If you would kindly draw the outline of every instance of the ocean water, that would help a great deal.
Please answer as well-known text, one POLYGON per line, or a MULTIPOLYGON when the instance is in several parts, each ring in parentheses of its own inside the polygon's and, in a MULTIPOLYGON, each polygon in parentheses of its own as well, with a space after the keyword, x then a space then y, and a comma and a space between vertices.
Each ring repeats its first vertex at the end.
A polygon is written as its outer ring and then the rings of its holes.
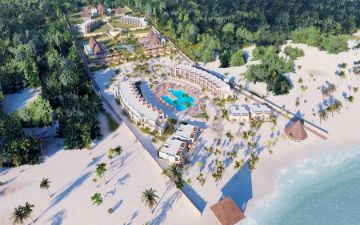
POLYGON ((360 146, 349 149, 346 149, 318 158, 309 159, 298 165, 283 172, 279 178, 276 190, 271 196, 257 203, 246 219, 240 224, 275 225, 360 225, 360 146))

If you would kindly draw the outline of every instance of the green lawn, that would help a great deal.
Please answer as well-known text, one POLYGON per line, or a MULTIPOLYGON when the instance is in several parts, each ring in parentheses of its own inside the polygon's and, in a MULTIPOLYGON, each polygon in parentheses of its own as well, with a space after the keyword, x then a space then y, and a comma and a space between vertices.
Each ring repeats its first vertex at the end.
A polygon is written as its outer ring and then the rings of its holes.
POLYGON ((70 20, 72 24, 79 24, 83 22, 82 18, 81 17, 81 12, 77 12, 79 13, 75 13, 71 15, 70 16, 70 20))
POLYGON ((104 24, 98 28, 91 32, 92 33, 96 33, 105 32, 110 29, 109 27, 106 23, 104 24))
POLYGON ((137 27, 132 25, 120 23, 120 21, 115 21, 111 23, 115 28, 119 28, 126 29, 134 28, 137 27))
POLYGON ((108 49, 110 49, 116 47, 117 43, 117 41, 113 38, 109 39, 103 40, 102 41, 108 49))

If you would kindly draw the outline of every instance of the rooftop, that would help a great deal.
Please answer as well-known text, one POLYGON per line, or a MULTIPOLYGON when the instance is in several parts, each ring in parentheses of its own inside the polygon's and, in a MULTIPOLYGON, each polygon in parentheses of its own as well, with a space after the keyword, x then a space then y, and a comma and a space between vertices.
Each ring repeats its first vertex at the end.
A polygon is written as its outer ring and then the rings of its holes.
POLYGON ((245 218, 245 216, 237 206, 231 197, 227 197, 210 207, 216 217, 221 225, 233 225, 245 218))
POLYGON ((296 120, 289 121, 291 122, 286 126, 285 127, 285 133, 287 136, 291 136, 294 140, 299 141, 305 140, 308 136, 303 124, 300 119, 296 119, 296 120))
POLYGON ((186 124, 181 124, 173 135, 178 136, 180 136, 186 138, 191 138, 191 134, 195 131, 197 131, 198 127, 192 125, 186 124))
POLYGON ((182 64, 181 65, 177 65, 176 68, 177 68, 189 71, 203 77, 208 80, 214 84, 218 87, 221 88, 225 88, 230 90, 230 89, 229 85, 225 83, 225 82, 213 75, 205 71, 195 68, 195 67, 182 64))
POLYGON ((262 104, 254 104, 250 106, 250 109, 254 111, 255 112, 271 113, 272 112, 270 108, 266 105, 262 104))
POLYGON ((120 91, 126 100, 129 105, 133 108, 139 113, 145 117, 149 118, 154 121, 158 119, 160 114, 158 109, 151 105, 141 97, 140 97, 138 92, 137 90, 133 88, 133 82, 127 81, 123 81, 119 83, 119 85, 120 91))
POLYGON ((247 107, 247 105, 231 105, 229 108, 229 113, 233 115, 249 115, 249 111, 247 107))
POLYGON ((164 143, 164 144, 162 148, 161 147, 161 152, 165 153, 169 155, 176 156, 174 155, 179 155, 180 151, 184 149, 186 147, 186 143, 182 141, 176 139, 170 138, 164 143))

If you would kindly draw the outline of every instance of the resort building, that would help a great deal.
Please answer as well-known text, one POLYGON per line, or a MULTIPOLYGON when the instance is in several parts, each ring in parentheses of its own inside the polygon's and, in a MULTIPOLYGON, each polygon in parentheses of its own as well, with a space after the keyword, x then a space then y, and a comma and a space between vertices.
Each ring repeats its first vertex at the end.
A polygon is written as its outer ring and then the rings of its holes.
POLYGON ((91 13, 91 17, 97 17, 99 15, 97 9, 96 8, 92 8, 90 12, 91 13))
POLYGON ((106 16, 106 12, 104 6, 102 4, 98 4, 96 8, 97 12, 100 17, 106 16))
POLYGON ((179 164, 183 162, 183 153, 185 149, 186 151, 186 142, 181 141, 177 139, 170 137, 169 137, 162 147, 159 152, 159 157, 160 157, 167 160, 172 163, 179 163, 179 164))
POLYGON ((143 27, 147 25, 146 20, 145 22, 145 18, 139 17, 135 17, 126 15, 124 16, 119 18, 120 23, 131 25, 138 27, 143 27))
POLYGON ((158 109, 145 100, 142 95, 142 88, 143 82, 139 81, 135 82, 127 81, 122 81, 115 85, 115 90, 114 88, 115 95, 120 101, 121 106, 123 107, 129 117, 136 123, 137 123, 143 127, 155 132, 162 134, 167 126, 167 121, 165 116, 162 110, 158 109))
POLYGON ((263 104, 243 105, 237 105, 235 104, 230 106, 228 111, 229 113, 229 119, 232 120, 236 120, 240 122, 248 122, 252 119, 257 120, 263 120, 265 121, 270 120, 273 114, 272 111, 267 105, 263 104))
POLYGON ((263 104, 254 104, 249 107, 251 115, 251 119, 265 120, 263 121, 265 121, 270 119, 272 115, 272 111, 267 105, 263 104))
POLYGON ((163 45, 161 44, 165 43, 165 39, 156 32, 152 31, 150 31, 145 38, 141 38, 139 42, 143 45, 145 49, 144 52, 147 55, 156 55, 159 53, 164 53, 165 51, 165 49, 163 45))
POLYGON ((190 125, 188 124, 180 124, 176 131, 172 136, 176 139, 183 141, 190 145, 194 143, 197 139, 199 135, 200 131, 199 127, 190 125))
POLYGON ((105 47, 102 43, 100 43, 93 37, 91 37, 87 45, 84 45, 84 47, 86 51, 89 56, 97 56, 104 55, 108 52, 107 51, 105 47))
POLYGON ((222 200, 210 207, 210 208, 216 217, 220 225, 233 225, 238 224, 241 220, 245 219, 245 215, 243 213, 238 207, 231 197, 226 197, 226 198, 222 200))
POLYGON ((250 112, 247 105, 231 105, 229 108, 228 113, 229 111, 229 119, 231 120, 235 120, 239 122, 249 122, 250 118, 250 112))
POLYGON ((91 18, 90 11, 88 7, 84 7, 82 11, 81 16, 84 21, 90 20, 91 18))
POLYGON ((86 21, 81 25, 82 31, 85 35, 86 34, 90 33, 98 27, 99 23, 99 21, 94 19, 90 19, 86 21))
POLYGON ((211 92, 214 97, 225 98, 232 96, 233 94, 231 90, 229 85, 224 82, 220 79, 213 75, 209 73, 191 66, 185 65, 176 65, 171 71, 170 76, 177 78, 184 79, 191 82, 199 85, 203 88, 211 92))
POLYGON ((298 119, 294 120, 291 120, 285 127, 284 131, 286 136, 290 138, 292 140, 299 142, 304 140, 308 137, 307 133, 305 129, 302 121, 298 119))
POLYGON ((119 17, 124 17, 126 14, 125 6, 124 8, 119 6, 116 10, 115 13, 116 16, 119 17))
POLYGON ((180 124, 180 125, 175 132, 168 139, 160 150, 159 153, 159 157, 163 158, 173 163, 182 163, 183 161, 183 155, 185 150, 187 150, 192 151, 196 145, 197 143, 197 139, 200 133, 200 128, 196 126, 194 126, 187 124, 180 124))

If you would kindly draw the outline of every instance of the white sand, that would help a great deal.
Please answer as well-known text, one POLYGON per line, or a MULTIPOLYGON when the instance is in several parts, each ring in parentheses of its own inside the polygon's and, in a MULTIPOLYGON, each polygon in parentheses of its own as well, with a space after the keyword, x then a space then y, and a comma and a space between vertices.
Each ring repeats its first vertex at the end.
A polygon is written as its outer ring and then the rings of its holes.
POLYGON ((2 104, 3 109, 5 113, 11 113, 16 111, 19 109, 26 107, 26 105, 35 100, 36 98, 40 93, 40 89, 29 89, 27 88, 18 93, 9 94, 5 94, 4 97, 2 104))
POLYGON ((161 170, 131 134, 127 127, 122 124, 118 130, 106 136, 90 150, 76 151, 65 151, 58 147, 59 140, 54 140, 48 147, 53 153, 43 164, 10 169, 2 171, 1 180, 9 182, 0 188, 0 225, 10 224, 9 216, 14 207, 27 201, 35 205, 32 217, 37 220, 36 224, 143 224, 148 221, 153 221, 153 224, 214 224, 214 218, 201 217, 187 200, 173 188, 168 189, 167 179, 161 175, 161 170), (154 214, 141 202, 141 192, 150 187, 154 188, 162 199, 154 214), (95 183, 91 180, 96 177, 94 171, 96 164, 102 162, 106 162, 109 170, 105 175, 107 185, 102 178, 95 183), (114 159, 111 168, 107 156, 107 150, 112 146, 122 145, 125 151, 118 157, 114 159), (50 199, 47 192, 38 187, 42 178, 49 178, 51 182, 50 191, 54 196, 50 199), (104 200, 103 204, 99 206, 93 206, 90 201, 90 196, 96 192, 102 193, 104 200), (116 208, 113 214, 108 214, 107 210, 111 207, 116 208))
MULTIPOLYGON (((268 95, 268 99, 276 103, 281 106, 285 105, 287 109, 293 112, 300 112, 307 119, 321 126, 329 131, 329 135, 326 141, 319 138, 310 133, 309 137, 306 141, 299 143, 294 143, 287 141, 280 141, 274 149, 274 153, 270 154, 265 150, 260 156, 260 160, 251 176, 252 184, 252 197, 246 210, 250 210, 259 202, 267 198, 274 190, 278 176, 281 174, 282 170, 295 165, 310 157, 326 154, 334 150, 347 149, 343 147, 359 145, 360 141, 355 124, 360 124, 359 112, 360 108, 360 94, 352 91, 352 87, 360 87, 360 80, 353 73, 349 71, 353 66, 354 61, 360 60, 360 50, 351 50, 335 55, 328 54, 315 48, 300 44, 290 44, 304 50, 305 56, 296 60, 296 65, 303 66, 299 71, 296 67, 296 72, 289 75, 295 86, 287 96, 274 96, 266 92, 266 85, 261 83, 255 84, 250 84, 250 89, 264 95, 268 95), (324 105, 323 98, 321 92, 318 88, 326 85, 326 81, 337 85, 337 91, 332 95, 343 103, 343 108, 340 114, 334 113, 334 117, 330 113, 328 119, 320 125, 317 113, 320 105, 324 105), (337 66, 344 61, 348 65, 345 71, 346 75, 346 79, 339 78, 335 73, 342 70, 337 66), (345 96, 351 95, 355 97, 354 103, 349 103, 345 100, 345 96), (296 97, 301 101, 300 105, 296 108, 295 103, 296 97), (304 92, 301 91, 300 85, 305 85, 308 89, 304 92), (303 83, 299 85, 298 80, 301 76, 303 83), (310 79, 309 73, 314 74, 314 78, 310 79), (314 111, 317 116, 312 116, 314 111)), ((227 68, 230 74, 241 80, 239 73, 243 71, 245 66, 238 68, 227 68)), ((218 69, 219 63, 206 64, 206 68, 223 73, 223 69, 218 69)))

